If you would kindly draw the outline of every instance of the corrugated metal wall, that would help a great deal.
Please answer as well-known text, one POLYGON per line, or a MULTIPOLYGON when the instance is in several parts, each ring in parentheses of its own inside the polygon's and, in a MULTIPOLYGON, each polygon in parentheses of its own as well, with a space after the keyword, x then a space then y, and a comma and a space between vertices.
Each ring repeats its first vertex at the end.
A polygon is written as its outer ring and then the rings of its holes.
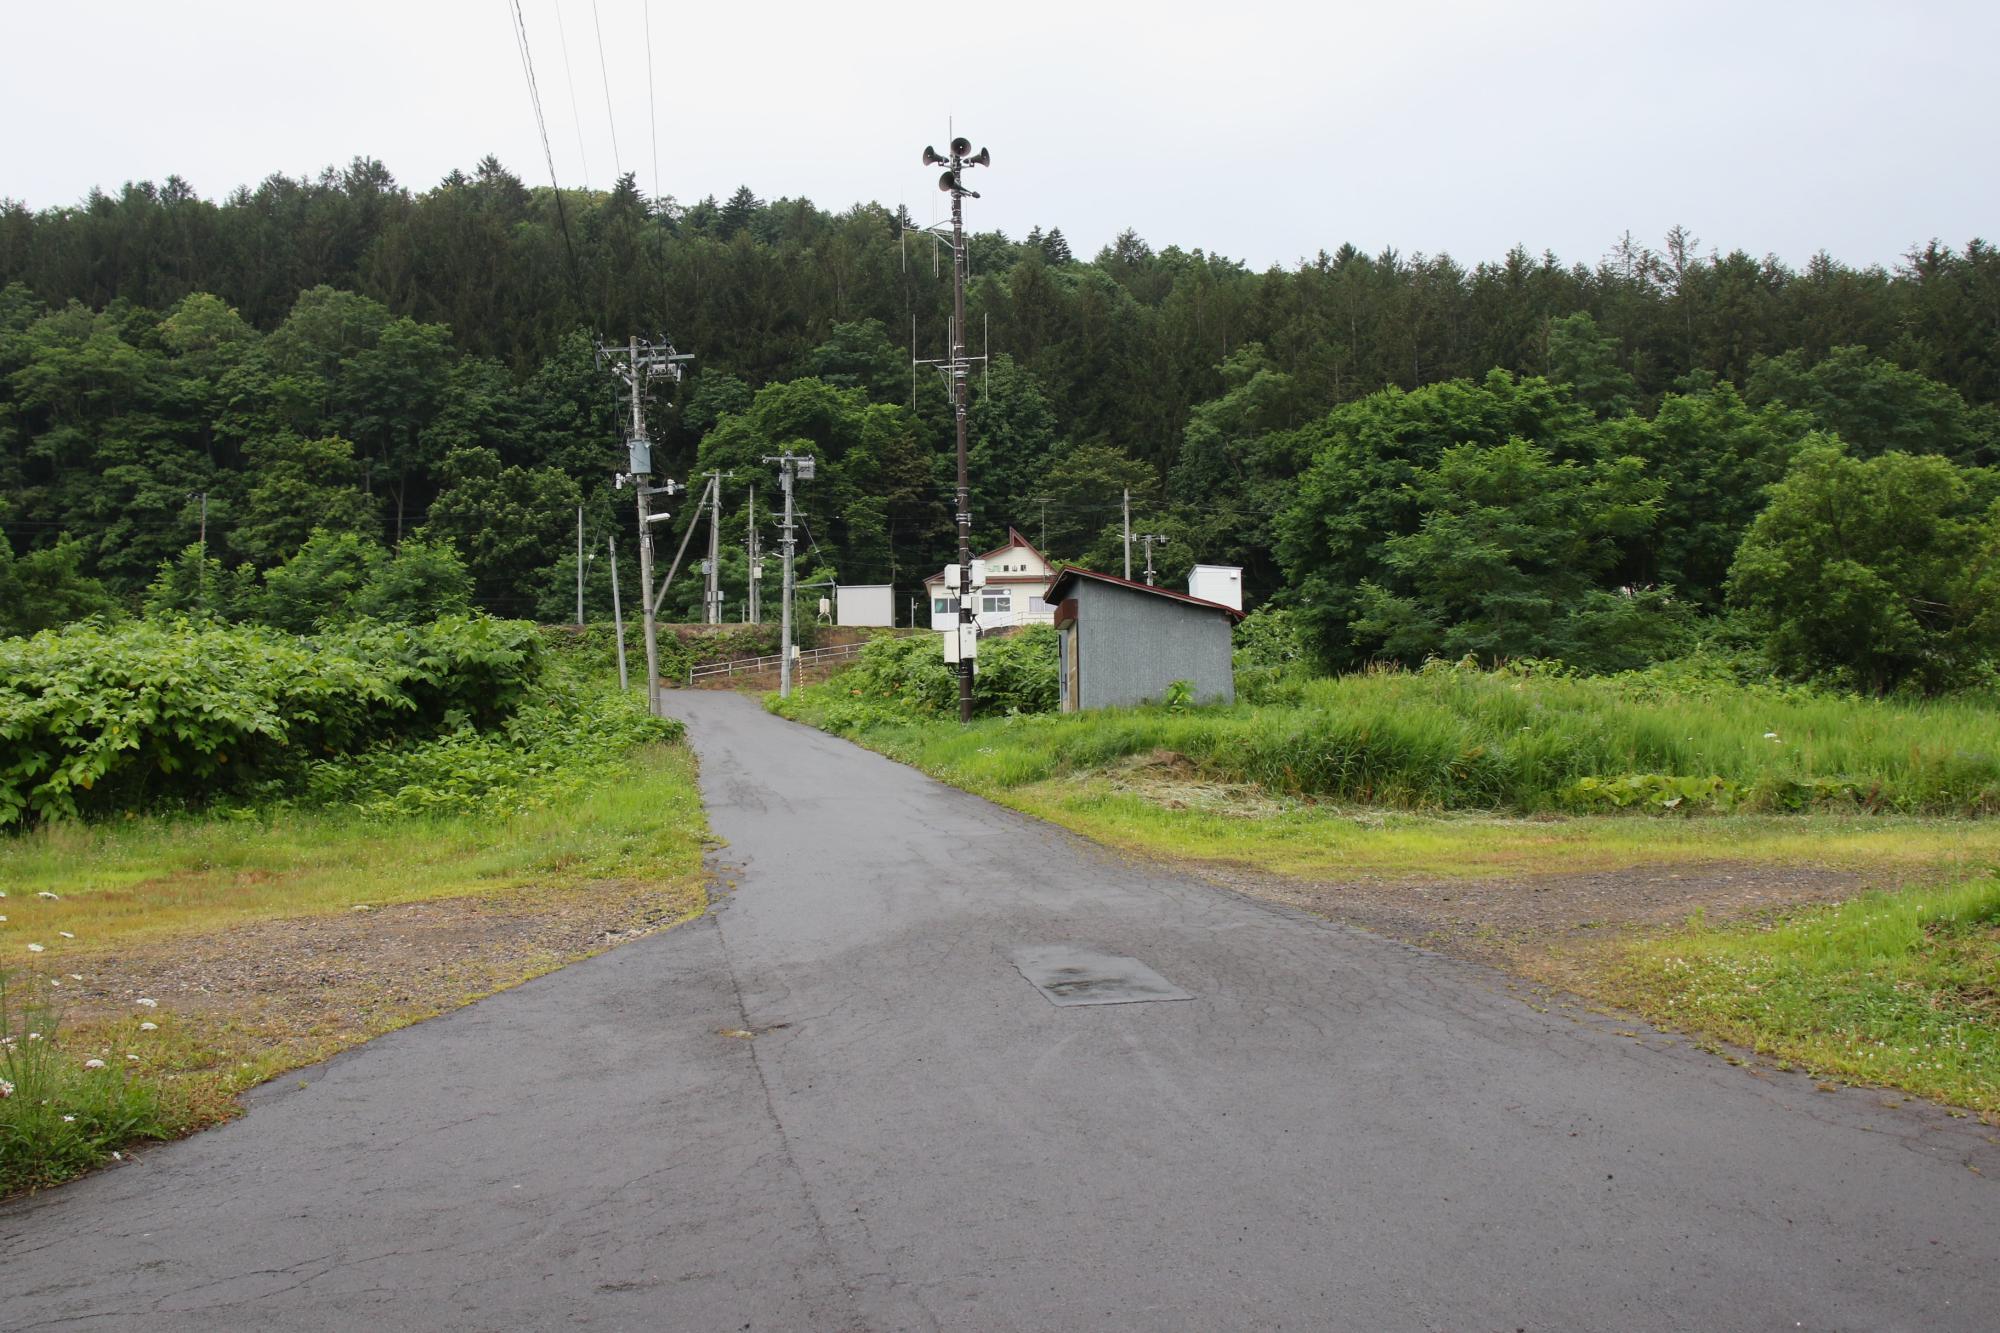
POLYGON ((1233 703, 1231 620, 1226 614, 1083 578, 1075 586, 1080 634, 1079 693, 1082 708, 1124 706, 1159 699, 1176 679, 1192 682, 1196 702, 1233 703))

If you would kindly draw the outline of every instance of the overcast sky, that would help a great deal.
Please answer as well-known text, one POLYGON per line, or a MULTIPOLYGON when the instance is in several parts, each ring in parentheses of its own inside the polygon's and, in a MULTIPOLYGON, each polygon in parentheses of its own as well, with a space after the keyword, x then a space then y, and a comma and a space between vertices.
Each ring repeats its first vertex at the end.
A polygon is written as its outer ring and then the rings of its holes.
MULTIPOLYGON (((618 161, 651 193, 655 124, 661 191, 688 202, 747 183, 761 198, 804 195, 831 209, 872 198, 929 219, 941 197, 918 155, 956 126, 995 155, 970 224, 1015 235, 1057 224, 1083 256, 1129 225, 1150 241, 1285 265, 1340 244, 1496 259, 1515 243, 1593 262, 1627 229, 1647 244, 1683 223, 1709 248, 1889 264, 1922 240, 2000 239, 2000 173, 1994 170, 2000 3, 1587 3, 1070 4, 650 3, 656 118, 649 112, 645 0, 596 0, 605 72, 591 0, 521 0, 559 181, 606 186, 618 161)), ((493 152, 531 184, 548 182, 507 0, 4 3, 7 67, 0 94, 0 193, 38 208, 78 202, 91 188, 179 173, 209 198, 278 170, 297 175, 370 154, 416 190, 493 152)))

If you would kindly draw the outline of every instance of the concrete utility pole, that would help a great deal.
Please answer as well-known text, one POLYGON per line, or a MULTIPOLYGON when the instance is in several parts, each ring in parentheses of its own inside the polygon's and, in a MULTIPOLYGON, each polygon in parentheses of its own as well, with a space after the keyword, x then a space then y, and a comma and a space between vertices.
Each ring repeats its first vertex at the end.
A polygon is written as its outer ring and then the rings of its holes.
POLYGON ((762 575, 761 555, 755 508, 755 484, 749 486, 746 549, 749 564, 746 615, 748 624, 759 624, 761 611, 760 598, 762 575))
POLYGON ((792 687, 792 641, 795 594, 794 581, 795 536, 794 531, 794 499, 795 479, 812 480, 816 464, 813 455, 788 453, 763 458, 764 463, 778 463, 781 467, 781 481, 784 497, 784 510, 781 525, 783 554, 780 653, 780 696, 788 698, 792 687))
POLYGON ((583 627, 585 622, 584 599, 584 506, 578 505, 577 512, 576 552, 576 623, 579 628, 583 627))
POLYGON ((734 474, 717 470, 708 473, 711 483, 709 554, 707 561, 707 576, 705 594, 705 623, 718 626, 723 620, 722 595, 719 582, 719 528, 721 504, 720 482, 734 474))
POLYGON ((1167 536, 1159 534, 1139 534, 1137 538, 1145 547, 1145 582, 1147 586, 1155 586, 1155 573, 1153 563, 1153 547, 1170 544, 1170 540, 1167 536))
POLYGON ((957 664, 961 723, 971 722, 973 709, 974 659, 964 648, 973 622, 971 528, 968 467, 969 361, 965 339, 965 288, 968 265, 963 226, 962 200, 979 194, 964 187, 963 172, 969 168, 990 166, 990 152, 983 147, 975 156, 969 139, 952 137, 948 158, 927 145, 922 160, 926 166, 949 164, 939 178, 939 189, 951 196, 951 227, 949 244, 953 253, 953 315, 950 333, 950 358, 940 369, 948 373, 954 408, 956 444, 956 517, 958 537, 959 599, 959 637, 957 664))
POLYGON ((649 711, 657 716, 660 710, 660 688, 658 670, 657 611, 660 598, 652 589, 652 524, 670 517, 667 512, 650 513, 649 497, 658 494, 670 495, 682 488, 671 480, 659 487, 648 486, 646 479, 651 475, 650 442, 645 428, 644 407, 650 380, 656 376, 679 381, 692 354, 677 353, 670 343, 655 344, 633 336, 624 348, 599 343, 597 354, 600 366, 609 361, 612 371, 627 385, 631 398, 631 420, 628 441, 628 470, 617 475, 620 487, 629 479, 635 488, 640 543, 639 552, 643 617, 647 663, 647 694, 649 711))
POLYGON ((1129 582, 1132 574, 1131 548, 1133 537, 1131 529, 1129 498, 1129 487, 1123 490, 1122 512, 1123 518, 1123 554, 1124 564, 1123 575, 1129 582))
POLYGON ((622 616, 615 539, 615 534, 607 537, 618 664, 621 693, 629 688, 625 643, 623 635, 622 616))

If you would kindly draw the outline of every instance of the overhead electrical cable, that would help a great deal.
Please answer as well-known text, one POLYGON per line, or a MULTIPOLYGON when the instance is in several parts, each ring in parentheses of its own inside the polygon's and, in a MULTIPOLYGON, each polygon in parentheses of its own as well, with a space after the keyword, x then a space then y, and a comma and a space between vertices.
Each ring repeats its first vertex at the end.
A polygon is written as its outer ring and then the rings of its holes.
POLYGON ((590 190, 590 175, 578 101, 566 37, 566 26, 563 22, 560 0, 555 0, 555 9, 569 95, 572 105, 572 115, 576 131, 585 191, 590 190))
POLYGON ((657 107, 656 103, 654 68, 650 28, 650 3, 642 3, 647 64, 649 111, 654 184, 652 230, 654 239, 655 269, 659 290, 659 315, 663 324, 667 314, 667 288, 665 271, 663 231, 665 219, 662 215, 664 208, 659 168, 657 107))
POLYGON ((592 0, 593 21, 600 60, 600 72, 606 104, 607 117, 614 154, 614 167, 619 177, 623 177, 622 162, 619 150, 608 80, 608 71, 605 60, 601 24, 598 12, 597 0, 592 0))
POLYGON ((558 182, 543 109, 533 65, 530 45, 519 0, 511 0, 511 11, 516 33, 518 47, 551 180, 558 226, 563 241, 579 316, 587 312, 579 268, 567 222, 562 193, 558 182))

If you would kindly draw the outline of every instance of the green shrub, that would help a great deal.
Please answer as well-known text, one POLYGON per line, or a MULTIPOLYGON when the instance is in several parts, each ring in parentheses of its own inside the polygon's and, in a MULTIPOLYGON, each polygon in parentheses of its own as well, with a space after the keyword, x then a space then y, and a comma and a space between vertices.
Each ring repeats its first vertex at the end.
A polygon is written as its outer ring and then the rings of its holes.
POLYGON ((532 625, 457 615, 421 627, 358 624, 307 639, 256 627, 138 622, 109 627, 81 625, 0 644, 0 827, 52 817, 77 817, 295 785, 312 759, 362 750, 389 738, 492 725, 513 713, 541 672, 544 654, 532 625))
POLYGON ((508 813, 551 806, 615 775, 638 745, 682 740, 685 728, 678 720, 648 716, 641 691, 621 692, 607 685, 568 679, 555 681, 494 730, 479 731, 467 724, 446 735, 416 743, 386 743, 357 755, 313 763, 303 798, 310 804, 346 806, 372 818, 508 813))

